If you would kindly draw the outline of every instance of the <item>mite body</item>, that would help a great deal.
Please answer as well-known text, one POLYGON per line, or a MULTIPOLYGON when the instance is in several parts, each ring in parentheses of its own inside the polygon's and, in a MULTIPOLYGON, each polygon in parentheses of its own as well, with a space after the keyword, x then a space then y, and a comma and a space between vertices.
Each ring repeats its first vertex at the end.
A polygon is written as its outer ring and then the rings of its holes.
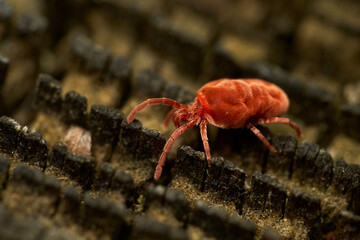
POLYGON ((257 79, 251 79, 249 80, 219 80, 208 83, 198 90, 196 99, 195 101, 202 106, 207 114, 206 117, 209 123, 221 128, 239 128, 243 127, 250 121, 256 120, 256 118, 266 118, 283 115, 287 110, 289 105, 289 101, 286 94, 276 85, 257 79))
POLYGON ((166 156, 175 140, 186 130, 196 125, 200 125, 200 131, 207 159, 209 163, 211 157, 207 134, 207 124, 211 124, 220 128, 238 128, 247 127, 258 137, 271 152, 275 152, 275 150, 267 140, 255 126, 256 124, 273 123, 278 123, 287 124, 295 130, 300 137, 302 134, 298 126, 293 122, 286 118, 278 118, 286 112, 289 106, 289 101, 287 96, 283 90, 274 84, 258 79, 220 79, 206 84, 198 90, 197 95, 194 101, 188 105, 181 104, 172 99, 164 98, 152 98, 145 101, 133 109, 128 118, 128 124, 134 120, 136 113, 140 111, 147 106, 160 104, 174 107, 169 113, 165 120, 165 125, 172 118, 177 129, 173 133, 165 145, 156 168, 154 178, 157 179, 161 176, 162 168, 166 160, 166 156))

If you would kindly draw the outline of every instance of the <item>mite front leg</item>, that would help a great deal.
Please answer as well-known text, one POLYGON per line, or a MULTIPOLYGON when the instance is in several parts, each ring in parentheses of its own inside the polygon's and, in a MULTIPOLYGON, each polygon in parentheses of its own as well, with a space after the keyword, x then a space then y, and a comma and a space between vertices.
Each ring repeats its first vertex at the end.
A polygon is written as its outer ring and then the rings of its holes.
POLYGON ((251 123, 247 123, 246 126, 248 128, 258 137, 269 150, 269 151, 274 152, 276 152, 275 148, 271 145, 261 132, 251 123))
POLYGON ((165 163, 166 159, 166 157, 172 146, 175 140, 188 129, 192 127, 196 124, 196 121, 194 120, 190 122, 189 122, 186 124, 181 126, 174 131, 166 143, 163 149, 163 151, 159 159, 154 176, 154 179, 157 180, 160 178, 162 171, 162 169, 165 163))
POLYGON ((174 108, 168 112, 164 121, 163 124, 165 127, 168 127, 169 122, 171 118, 173 118, 175 111, 179 109, 176 108, 174 108))
POLYGON ((134 119, 137 113, 138 112, 145 108, 145 107, 153 105, 167 105, 176 108, 188 108, 187 105, 185 105, 181 104, 174 100, 167 98, 151 98, 149 99, 148 99, 134 108, 129 115, 127 119, 128 123, 131 123, 134 119))
POLYGON ((207 130, 207 119, 206 121, 205 119, 201 121, 200 126, 200 131, 203 144, 206 155, 207 160, 210 165, 211 154, 210 153, 210 149, 208 141, 207 130))

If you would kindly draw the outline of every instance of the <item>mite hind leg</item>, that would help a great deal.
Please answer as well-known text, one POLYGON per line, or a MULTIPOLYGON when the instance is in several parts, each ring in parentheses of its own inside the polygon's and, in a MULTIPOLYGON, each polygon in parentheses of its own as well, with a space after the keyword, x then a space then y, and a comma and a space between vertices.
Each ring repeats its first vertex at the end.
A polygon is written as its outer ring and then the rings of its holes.
POLYGON ((288 125, 296 131, 298 136, 300 137, 303 136, 303 135, 300 129, 297 124, 293 122, 287 118, 272 117, 270 118, 263 118, 259 119, 255 122, 253 122, 254 125, 258 124, 275 123, 279 123, 288 125))

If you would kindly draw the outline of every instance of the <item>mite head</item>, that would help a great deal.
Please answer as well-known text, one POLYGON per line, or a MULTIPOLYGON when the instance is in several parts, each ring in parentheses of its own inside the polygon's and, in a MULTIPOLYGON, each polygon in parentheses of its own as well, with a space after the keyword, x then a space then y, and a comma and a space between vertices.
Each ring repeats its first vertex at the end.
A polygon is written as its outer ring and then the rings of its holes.
POLYGON ((197 122, 196 124, 200 123, 201 120, 204 114, 204 110, 203 110, 202 106, 195 102, 192 102, 191 104, 185 107, 182 107, 174 112, 174 115, 173 120, 176 127, 178 127, 183 124, 187 123, 193 120, 196 120, 197 122))
POLYGON ((180 108, 174 112, 174 115, 173 120, 176 127, 178 127, 182 124, 189 122, 190 119, 192 115, 191 110, 190 112, 188 108, 180 108))

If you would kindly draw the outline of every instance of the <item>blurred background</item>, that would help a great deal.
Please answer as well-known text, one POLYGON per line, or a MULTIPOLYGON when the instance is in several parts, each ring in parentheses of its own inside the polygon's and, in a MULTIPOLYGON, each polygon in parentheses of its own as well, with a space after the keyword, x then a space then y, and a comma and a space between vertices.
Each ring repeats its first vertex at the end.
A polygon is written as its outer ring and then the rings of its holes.
MULTIPOLYGON (((69 61, 71 54, 71 42, 80 36, 109 51, 108 55, 121 57, 131 62, 134 75, 141 69, 152 70, 170 82, 176 82, 188 87, 193 93, 207 81, 222 78, 242 78, 257 77, 274 82, 284 89, 290 97, 291 103, 290 114, 304 122, 305 139, 319 143, 324 147, 331 147, 333 154, 338 156, 336 148, 344 149, 357 143, 351 140, 360 140, 359 127, 360 59, 360 46, 359 42, 360 26, 360 7, 357 1, 318 0, 314 1, 301 0, 268 2, 264 1, 231 0, 221 1, 152 0, 142 1, 86 1, 78 0, 74 1, 36 0, 29 1, 9 0, 0 2, 1 12, 0 50, 3 61, 11 61, 2 68, 1 91, 1 114, 13 116, 20 122, 26 124, 30 122, 31 115, 24 111, 31 103, 31 95, 38 73, 49 73, 66 83, 67 72, 73 66, 69 61)), ((104 105, 117 107, 124 103, 112 101, 109 96, 104 105)), ((66 90, 76 90, 82 94, 86 92, 80 87, 75 88, 69 83, 64 86, 66 90)), ((127 97, 121 96, 122 102, 127 97)))
MULTIPOLYGON (((337 218, 333 218, 337 202, 333 198, 341 198, 339 208, 350 209, 355 215, 360 213, 358 200, 360 180, 360 2, 356 0, 276 0, 272 1, 258 0, 18 0, 0 0, 0 114, 13 118, 21 125, 26 125, 39 131, 50 148, 60 140, 69 125, 74 124, 91 129, 90 113, 93 104, 102 105, 128 114, 133 107, 149 97, 169 97, 184 103, 193 101, 197 90, 208 81, 223 78, 261 78, 279 85, 288 94, 291 104, 287 116, 299 125, 305 136, 301 139, 291 138, 295 145, 306 142, 315 147, 317 157, 320 148, 330 154, 331 172, 327 179, 329 186, 335 178, 335 165, 339 171, 344 159, 350 170, 344 175, 349 176, 345 187, 337 190, 324 190, 308 183, 304 189, 302 180, 291 179, 292 169, 285 173, 271 173, 290 189, 295 186, 320 197, 323 209, 321 231, 313 231, 312 239, 322 238, 331 239, 335 236, 351 239, 359 239, 358 235, 351 235, 353 228, 358 234, 358 218, 352 218, 348 235, 342 235, 340 227, 334 236, 333 229, 337 218), (42 73, 50 75, 60 83, 43 90, 41 86, 42 73), (53 98, 58 93, 58 103, 53 98), (51 104, 46 107, 41 101, 51 104), (69 106, 67 113, 63 108, 69 106)), ((234 161, 250 176, 256 171, 268 173, 266 163, 252 163, 254 153, 249 157, 243 152, 255 145, 252 139, 246 146, 246 136, 238 142, 243 130, 231 132, 210 127, 209 132, 211 149, 215 154, 234 161)), ((168 109, 156 106, 137 115, 144 127, 157 130, 168 138, 175 127, 167 129, 160 125, 168 109)), ((299 227, 301 234, 296 235, 297 229, 287 230, 283 218, 274 224, 258 221, 259 215, 246 217, 262 228, 272 226, 286 238, 300 239, 309 232, 312 226, 299 227)), ((176 151, 180 145, 189 145, 200 151, 202 147, 196 130, 181 138, 170 154, 171 159, 176 159, 176 151)), ((289 127, 270 124, 264 135, 279 134, 296 135, 289 127)), ((137 196, 141 196, 151 177, 147 168, 145 174, 148 178, 136 181, 137 196)), ((113 153, 97 151, 95 147, 91 150, 97 161, 113 153)), ((309 165, 299 166, 305 169, 325 169, 319 162, 317 166, 309 165)), ((268 155, 255 147, 251 151, 267 159, 268 155)), ((247 177, 244 188, 249 190, 251 181, 247 177)), ((159 139, 158 135, 152 132, 151 139, 159 139)), ((234 207, 240 213, 243 205, 234 207)), ((172 187, 177 190, 182 189, 173 183, 172 187)), ((305 147, 305 155, 312 151, 305 147)), ((136 172, 133 166, 126 170, 136 172)), ((300 222, 307 218, 306 213, 300 222)))

